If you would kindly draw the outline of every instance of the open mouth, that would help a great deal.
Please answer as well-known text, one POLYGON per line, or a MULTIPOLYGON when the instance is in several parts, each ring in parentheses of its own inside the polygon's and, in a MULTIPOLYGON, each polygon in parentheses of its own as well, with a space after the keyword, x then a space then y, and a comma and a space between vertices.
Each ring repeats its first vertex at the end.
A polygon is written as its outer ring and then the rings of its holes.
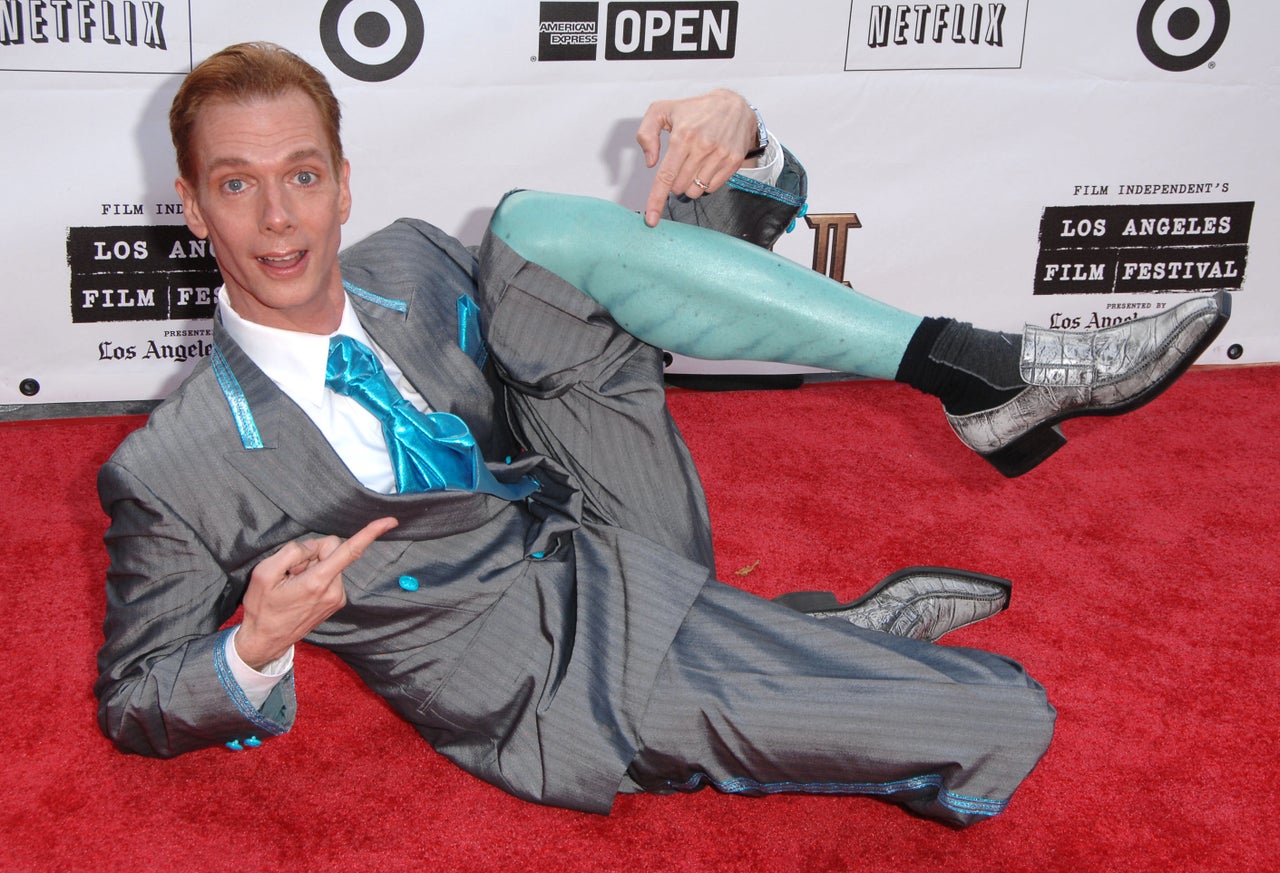
POLYGON ((286 255, 274 256, 259 256, 257 260, 267 266, 274 268, 285 269, 294 266, 302 260, 306 253, 305 251, 298 251, 286 255))

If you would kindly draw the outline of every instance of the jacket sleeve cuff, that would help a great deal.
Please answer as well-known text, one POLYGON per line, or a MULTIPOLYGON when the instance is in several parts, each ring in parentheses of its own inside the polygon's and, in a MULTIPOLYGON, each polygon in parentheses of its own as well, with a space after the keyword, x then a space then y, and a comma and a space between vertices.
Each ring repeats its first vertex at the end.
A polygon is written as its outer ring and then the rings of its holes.
POLYGON ((766 248, 771 248, 779 237, 794 226, 794 222, 806 210, 807 182, 804 168, 787 149, 782 148, 783 165, 774 184, 760 181, 742 173, 735 174, 724 187, 714 193, 693 200, 682 195, 668 197, 667 218, 714 229, 766 248))
POLYGON ((277 667, 287 659, 284 672, 275 676, 265 676, 243 664, 234 650, 233 641, 236 628, 231 628, 223 632, 214 649, 215 672, 220 683, 238 712, 257 729, 266 735, 275 736, 287 732, 292 722, 293 699, 292 688, 292 650, 267 668, 277 667), (232 664, 232 658, 245 671, 257 675, 258 679, 251 679, 249 692, 242 685, 232 664), (269 683, 264 692, 260 686, 265 678, 269 683), (255 698, 260 696, 260 700, 255 703, 255 698))
POLYGON ((240 657, 234 643, 240 625, 230 628, 223 642, 227 664, 233 678, 253 706, 260 709, 276 686, 293 667, 293 646, 279 658, 266 665, 260 670, 256 670, 245 663, 240 657))

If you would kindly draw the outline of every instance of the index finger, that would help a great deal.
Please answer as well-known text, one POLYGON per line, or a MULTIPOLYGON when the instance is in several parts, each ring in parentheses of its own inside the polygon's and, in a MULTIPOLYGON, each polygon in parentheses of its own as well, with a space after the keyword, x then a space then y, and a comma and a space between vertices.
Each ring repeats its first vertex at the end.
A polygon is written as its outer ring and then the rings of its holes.
POLYGON ((384 517, 371 522, 343 542, 318 563, 327 571, 337 574, 360 558, 368 547, 381 536, 398 526, 398 520, 393 517, 384 517))

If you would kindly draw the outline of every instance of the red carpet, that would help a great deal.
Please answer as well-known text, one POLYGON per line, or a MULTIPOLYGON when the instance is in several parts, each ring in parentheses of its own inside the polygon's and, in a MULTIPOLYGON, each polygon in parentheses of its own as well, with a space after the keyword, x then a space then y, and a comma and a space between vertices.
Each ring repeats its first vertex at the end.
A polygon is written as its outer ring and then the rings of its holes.
POLYGON ((296 659, 300 716, 293 732, 254 751, 208 750, 168 762, 120 755, 97 733, 91 687, 102 616, 103 518, 93 489, 95 470, 139 418, 0 424, 0 460, 7 479, 0 511, 3 724, 0 738, 0 871, 704 871, 944 870, 949 871, 1271 871, 1280 848, 1276 770, 1279 730, 1276 513, 1280 505, 1280 368, 1196 370, 1153 405, 1124 418, 1069 421, 1067 448, 1027 477, 1008 482, 968 454, 946 428, 933 401, 900 386, 872 382, 811 386, 792 392, 671 393, 671 403, 704 472, 712 507, 722 577, 768 597, 798 587, 829 587, 849 596, 905 564, 948 563, 1008 576, 1016 582, 1011 610, 943 641, 993 649, 1020 659, 1046 686, 1060 714, 1054 746, 1001 817, 958 833, 870 799, 825 797, 623 796, 609 818, 530 806, 470 778, 437 756, 332 657, 304 646, 296 659))

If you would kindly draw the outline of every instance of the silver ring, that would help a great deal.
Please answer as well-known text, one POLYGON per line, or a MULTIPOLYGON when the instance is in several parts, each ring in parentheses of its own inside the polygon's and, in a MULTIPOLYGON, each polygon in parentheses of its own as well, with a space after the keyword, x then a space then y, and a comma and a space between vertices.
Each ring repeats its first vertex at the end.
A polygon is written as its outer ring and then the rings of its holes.
POLYGON ((698 178, 695 177, 693 181, 695 185, 696 185, 704 191, 708 191, 710 187, 698 178))

